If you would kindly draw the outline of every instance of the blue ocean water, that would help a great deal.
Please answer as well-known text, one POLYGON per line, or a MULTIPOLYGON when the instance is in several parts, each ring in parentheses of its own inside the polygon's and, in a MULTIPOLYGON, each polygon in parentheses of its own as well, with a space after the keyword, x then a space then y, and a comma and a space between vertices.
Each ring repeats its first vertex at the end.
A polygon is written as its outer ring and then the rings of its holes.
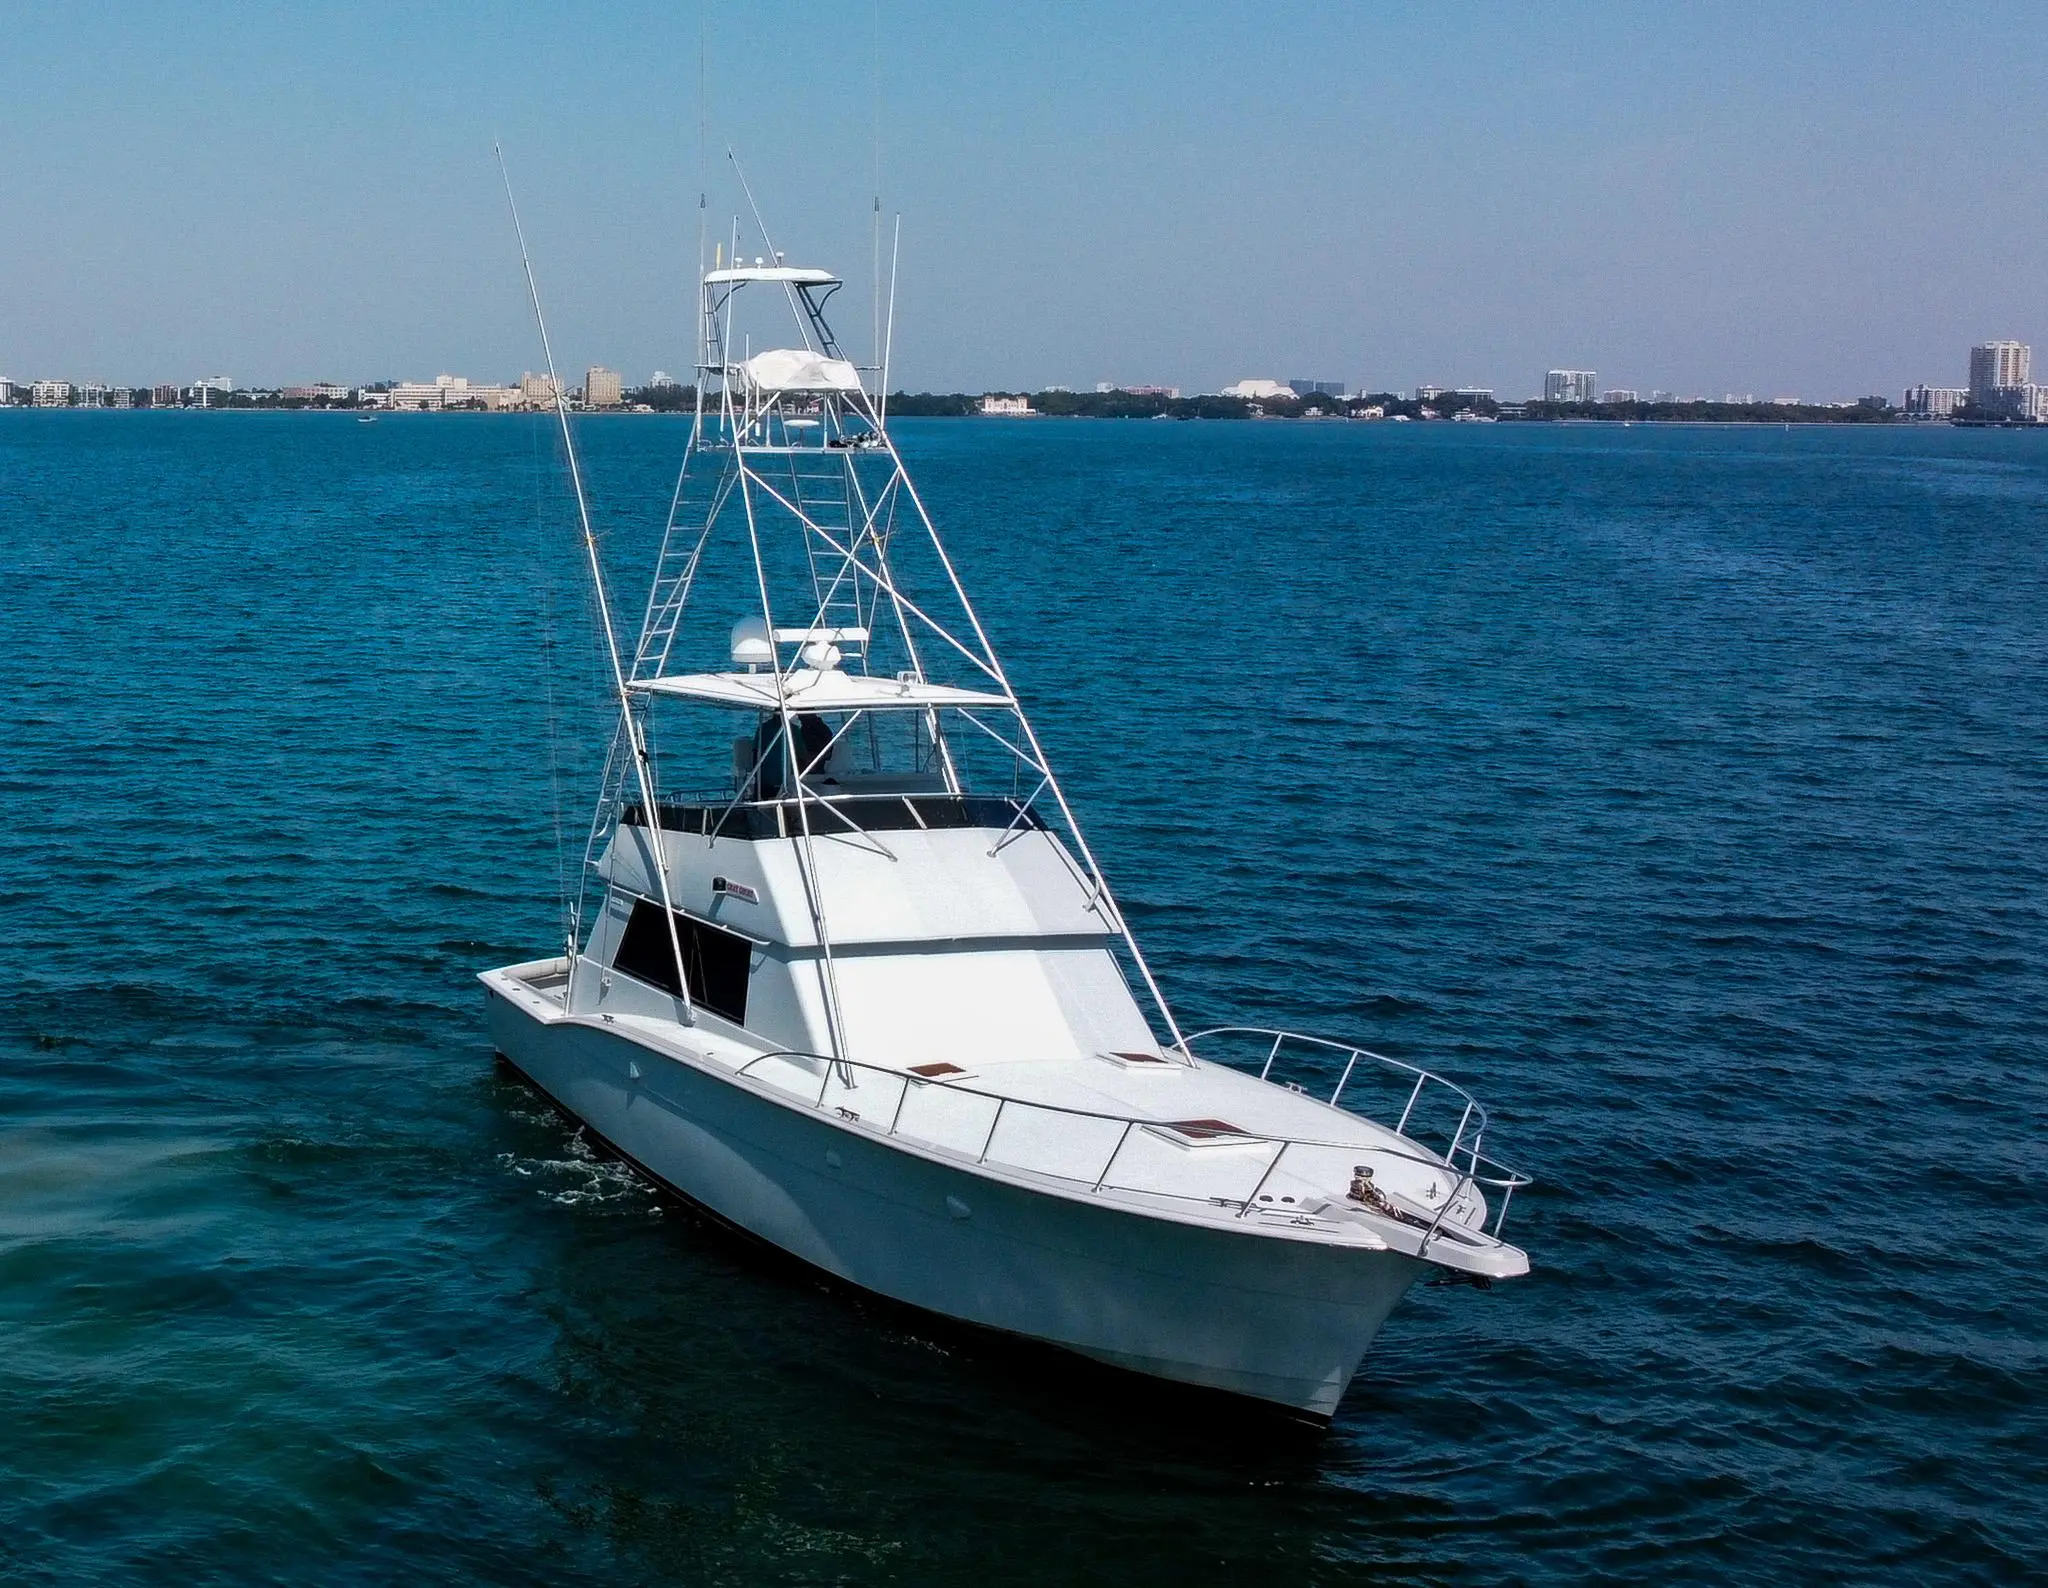
MULTIPOLYGON (((1535 1274, 1487 1293, 1421 1288, 1395 1317, 1326 1436, 1210 1422, 833 1292, 730 1241, 602 1159, 491 1058, 472 972, 553 947, 563 824, 574 842, 607 728, 551 441, 524 418, 0 413, 5 619, 0 906, 18 953, 0 996, 0 1576, 11 1582, 975 1582, 2015 1582, 2048 1563, 2044 1126, 2048 1126, 2048 437, 1936 430, 903 422, 900 440, 1169 994, 1188 1022, 1280 1022, 1359 1039, 1463 1078, 1495 1107, 1491 1146, 1541 1179, 1514 1210, 1535 1274)), ((611 418, 583 429, 608 556, 633 607, 682 440, 672 421, 611 418)))

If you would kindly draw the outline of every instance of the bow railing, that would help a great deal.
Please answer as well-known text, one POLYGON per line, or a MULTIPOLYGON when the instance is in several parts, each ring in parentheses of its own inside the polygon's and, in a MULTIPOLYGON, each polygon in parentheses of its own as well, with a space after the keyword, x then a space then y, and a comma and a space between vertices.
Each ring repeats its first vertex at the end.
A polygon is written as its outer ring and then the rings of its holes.
POLYGON ((1092 1195, 1121 1192, 1170 1198, 1227 1210, 1240 1220, 1261 1212, 1313 1223, 1302 1197, 1280 1194, 1286 1185, 1343 1203, 1357 1168, 1377 1166, 1374 1185, 1395 1191, 1365 1206, 1421 1231, 1421 1256, 1450 1219, 1462 1237, 1476 1225, 1498 1240, 1513 1192, 1532 1181, 1480 1151, 1485 1112, 1462 1087, 1409 1065, 1342 1044, 1247 1028, 1215 1028, 1186 1040, 1251 1035, 1280 1039, 1267 1060, 1268 1073, 1289 1042, 1326 1046, 1348 1059, 1331 1101, 1341 1097, 1357 1063, 1369 1058, 1417 1077, 1404 1125, 1430 1082, 1447 1088, 1467 1106, 1450 1151, 1440 1153, 1396 1130, 1398 1141, 1346 1141, 1032 1101, 952 1079, 797 1050, 761 1053, 733 1073, 887 1138, 906 1138, 979 1166, 993 1165, 1066 1181, 1092 1195), (1191 1126, 1214 1127, 1198 1145, 1240 1149, 1211 1155, 1173 1147, 1191 1126), (1488 1192, 1497 1195, 1490 1222, 1478 1217, 1488 1192))

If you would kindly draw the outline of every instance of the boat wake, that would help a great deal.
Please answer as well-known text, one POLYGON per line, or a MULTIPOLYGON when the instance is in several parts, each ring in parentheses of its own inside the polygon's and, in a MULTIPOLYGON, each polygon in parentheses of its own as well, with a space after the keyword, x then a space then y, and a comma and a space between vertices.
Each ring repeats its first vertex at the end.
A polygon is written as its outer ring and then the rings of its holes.
POLYGON ((509 1152, 499 1153, 497 1162, 507 1173, 532 1183, 536 1195, 555 1205, 606 1214, 660 1217, 662 1208, 659 1190, 624 1162, 594 1150, 586 1141, 585 1132, 578 1128, 563 1143, 567 1157, 534 1157, 509 1152))

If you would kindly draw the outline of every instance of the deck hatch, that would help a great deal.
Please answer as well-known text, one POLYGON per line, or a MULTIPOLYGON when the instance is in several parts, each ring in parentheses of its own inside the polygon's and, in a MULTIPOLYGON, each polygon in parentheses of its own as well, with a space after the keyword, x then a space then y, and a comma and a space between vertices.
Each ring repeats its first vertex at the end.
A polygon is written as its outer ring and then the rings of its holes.
POLYGON ((1188 1120, 1152 1122, 1145 1127, 1148 1132, 1181 1146, 1191 1148, 1246 1144, 1260 1139, 1235 1125, 1222 1119, 1204 1118, 1188 1120))

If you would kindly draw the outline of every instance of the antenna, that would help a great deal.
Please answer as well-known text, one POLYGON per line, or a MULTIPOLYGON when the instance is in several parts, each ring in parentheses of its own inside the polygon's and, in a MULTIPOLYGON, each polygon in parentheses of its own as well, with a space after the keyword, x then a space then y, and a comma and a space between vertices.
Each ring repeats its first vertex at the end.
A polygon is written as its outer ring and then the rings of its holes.
POLYGON ((697 177, 699 189, 699 226, 696 292, 701 293, 708 220, 708 185, 706 173, 706 149, 708 138, 708 104, 707 73, 709 0, 699 0, 699 39, 697 177))
POLYGON ((885 428, 888 397, 888 373, 893 345, 893 325, 901 231, 900 212, 895 219, 889 280, 888 315, 883 349, 881 375, 881 393, 877 416, 879 428, 885 428))
MULTIPOLYGON (((727 152, 748 203, 766 250, 769 266, 780 266, 783 261, 783 255, 775 248, 742 167, 732 147, 728 145, 727 152)), ((807 351, 817 351, 812 342, 807 317, 799 305, 796 290, 792 283, 784 281, 785 294, 807 351)))
POLYGON ((872 259, 871 290, 873 322, 871 348, 878 369, 882 361, 880 236, 882 211, 879 195, 882 153, 881 139, 882 109, 881 0, 874 0, 873 17, 874 100, 873 111, 873 152, 872 259))
POLYGON ((727 152, 750 208, 766 249, 772 261, 780 257, 775 249, 749 183, 733 149, 728 144, 727 152))
MULTIPOLYGON (((554 397, 555 407, 578 509, 581 531, 621 717, 621 730, 630 745, 648 824, 647 830, 675 961, 678 988, 687 1024, 695 1024, 694 1006, 689 994, 660 833, 660 818, 645 741, 634 712, 611 616, 598 544, 595 536, 565 400, 543 314, 534 273, 501 147, 494 142, 493 149, 499 165, 554 397)), ((582 956, 572 953, 569 960, 572 975, 582 956)))

